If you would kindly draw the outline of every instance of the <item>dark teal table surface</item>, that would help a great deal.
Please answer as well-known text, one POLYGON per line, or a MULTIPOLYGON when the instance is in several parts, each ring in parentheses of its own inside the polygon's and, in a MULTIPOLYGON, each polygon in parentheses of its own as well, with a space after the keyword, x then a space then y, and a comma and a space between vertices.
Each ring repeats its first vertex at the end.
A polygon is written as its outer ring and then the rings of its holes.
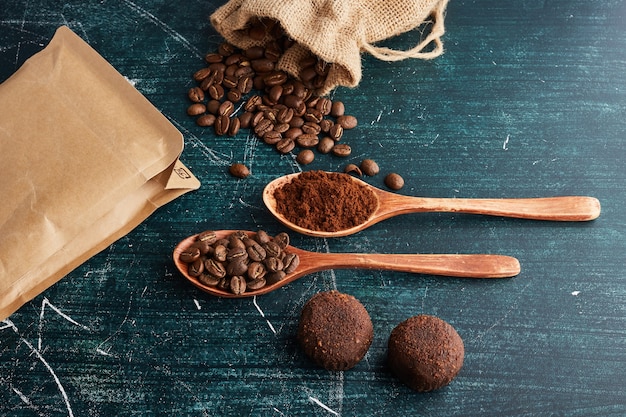
MULTIPOLYGON (((432 61, 408 60, 389 64, 364 55, 362 83, 355 89, 340 88, 332 92, 361 123, 344 138, 354 151, 347 160, 324 155, 308 166, 299 166, 292 155, 283 156, 243 131, 236 138, 219 138, 186 116, 186 92, 206 52, 214 51, 221 40, 207 20, 221 1, 125 0, 109 1, 2 0, 0 11, 0 82, 9 77, 26 59, 43 48, 59 25, 68 25, 134 84, 185 136, 183 160, 202 182, 202 188, 165 206, 134 230, 0 323, 0 415, 5 416, 243 416, 626 416, 626 216, 625 211, 626 149, 626 2, 619 0, 525 1, 453 0, 448 6, 444 55, 432 61), (394 272, 337 270, 313 274, 270 295, 241 300, 218 299, 196 290, 177 274, 169 254, 180 239, 205 229, 264 229, 273 234, 284 230, 266 211, 260 197, 265 183, 280 175, 307 169, 341 170, 346 163, 374 157, 384 172, 399 171, 407 182, 403 194, 439 197, 528 197, 576 194, 596 196, 602 203, 602 217, 589 223, 555 223, 453 214, 415 214, 390 219, 354 236, 331 240, 292 235, 292 243, 305 249, 335 252, 501 253, 517 257, 523 266, 520 276, 502 280, 465 280, 394 272), (293 341, 302 305, 316 292, 335 288, 359 298, 371 314, 376 338, 363 361, 350 371, 332 373, 313 366, 293 341), (414 393, 397 381, 386 368, 386 342, 395 324, 419 313, 434 314, 453 324, 465 342, 466 354, 463 370, 447 388, 428 394, 414 393), (241 181, 226 173, 231 162, 246 162, 253 174, 241 181)), ((415 38, 404 36, 384 43, 395 48, 409 48, 415 38)), ((381 186, 382 174, 368 181, 381 186)))

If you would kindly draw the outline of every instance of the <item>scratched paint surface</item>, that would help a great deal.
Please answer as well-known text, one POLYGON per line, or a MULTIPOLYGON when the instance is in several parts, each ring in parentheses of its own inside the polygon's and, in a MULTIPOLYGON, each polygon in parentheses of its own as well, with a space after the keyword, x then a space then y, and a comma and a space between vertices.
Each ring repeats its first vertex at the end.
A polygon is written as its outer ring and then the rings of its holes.
MULTIPOLYGON (((361 86, 332 92, 361 123, 345 137, 354 149, 349 160, 321 156, 309 167, 298 166, 292 155, 282 156, 242 131, 236 138, 217 138, 184 115, 191 73, 200 68, 204 53, 215 49, 220 40, 206 18, 221 2, 146 0, 97 1, 3 0, 0 12, 0 82, 6 79, 30 56, 43 48, 58 26, 66 24, 106 58, 183 132, 186 147, 182 158, 203 183, 202 188, 160 209, 137 229, 97 255, 0 324, 0 416, 200 415, 310 416, 399 415, 444 416, 621 416, 626 415, 626 288, 623 255, 626 251, 625 178, 626 76, 626 1, 452 1, 448 11, 445 55, 429 63, 413 60, 390 64, 365 57, 361 86), (204 295, 182 281, 170 260, 170 252, 181 238, 208 228, 283 230, 262 207, 261 189, 273 177, 305 169, 339 170, 366 157, 375 157, 384 172, 397 171, 406 178, 405 194, 441 197, 521 197, 575 194, 596 196, 603 202, 602 218, 587 224, 560 224, 449 214, 411 215, 390 219, 354 237, 326 240, 291 235, 294 244, 309 250, 343 252, 501 253, 519 257, 523 273, 511 280, 474 281, 375 271, 329 271, 311 275, 272 294, 253 299, 223 300, 204 295), (316 292, 336 288, 362 300, 372 317, 376 337, 365 359, 349 372, 317 370, 302 354, 293 339, 301 306, 316 292), (434 314, 450 322, 465 340, 465 366, 452 385, 432 394, 414 394, 394 379, 385 366, 387 336, 398 322, 418 313, 434 314), (234 161, 248 163, 253 175, 242 182, 229 177, 225 168, 234 161)), ((412 46, 411 35, 385 43, 397 49, 412 46)), ((367 181, 382 186, 382 175, 367 181)))

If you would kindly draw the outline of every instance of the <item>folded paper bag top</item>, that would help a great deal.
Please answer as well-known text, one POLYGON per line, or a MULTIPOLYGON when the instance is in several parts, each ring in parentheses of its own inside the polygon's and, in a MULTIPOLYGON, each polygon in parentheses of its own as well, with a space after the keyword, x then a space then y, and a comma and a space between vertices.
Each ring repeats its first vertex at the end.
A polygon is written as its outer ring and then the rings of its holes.
POLYGON ((60 27, 47 47, 27 60, 21 68, 0 86, 0 190, 3 200, 0 210, 0 320, 5 318, 86 260, 129 232, 159 207, 200 185, 191 172, 178 160, 183 148, 183 136, 164 116, 100 55, 67 27, 60 27))

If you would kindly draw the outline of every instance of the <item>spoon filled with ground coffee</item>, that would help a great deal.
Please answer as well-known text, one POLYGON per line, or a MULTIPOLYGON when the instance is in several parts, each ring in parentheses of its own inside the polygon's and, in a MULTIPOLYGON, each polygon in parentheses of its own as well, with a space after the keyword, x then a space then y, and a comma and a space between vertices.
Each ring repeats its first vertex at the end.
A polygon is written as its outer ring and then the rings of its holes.
POLYGON ((289 236, 284 232, 272 237, 262 231, 257 232, 225 230, 203 232, 186 238, 177 245, 173 253, 173 260, 180 273, 196 287, 215 296, 234 298, 247 297, 268 293, 308 274, 329 269, 372 269, 400 271, 441 276, 467 278, 508 278, 520 273, 520 263, 515 257, 487 254, 411 254, 321 253, 306 251, 289 245, 289 236))
POLYGON ((319 171, 310 171, 279 177, 266 186, 263 193, 263 200, 268 209, 281 223, 293 230, 306 235, 321 237, 341 237, 356 233, 376 223, 397 215, 421 212, 452 212, 498 216, 537 220, 564 221, 586 221, 596 219, 600 213, 600 203, 596 198, 581 196, 568 196, 537 198, 502 199, 430 198, 401 195, 376 188, 348 174, 319 171))

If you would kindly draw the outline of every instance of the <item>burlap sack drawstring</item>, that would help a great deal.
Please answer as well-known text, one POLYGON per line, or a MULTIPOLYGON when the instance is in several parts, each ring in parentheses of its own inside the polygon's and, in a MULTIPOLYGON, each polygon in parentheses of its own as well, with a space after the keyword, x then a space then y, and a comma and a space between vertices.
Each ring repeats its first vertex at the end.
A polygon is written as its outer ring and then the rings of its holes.
POLYGON ((247 30, 256 22, 270 19, 278 22, 288 36, 297 43, 285 51, 277 68, 290 74, 297 78, 303 68, 302 63, 311 54, 331 65, 324 84, 315 93, 323 96, 336 86, 357 87, 362 75, 362 53, 366 52, 378 59, 386 61, 397 61, 409 58, 431 59, 443 54, 444 15, 448 0, 230 0, 211 15, 211 22, 215 28, 227 41, 240 48, 244 49, 271 41, 267 36, 263 40, 250 38, 247 30), (429 23, 426 28, 429 32, 421 42, 413 48, 403 51, 374 45, 375 43, 418 28, 425 23, 429 23), (426 22, 430 17, 433 22, 426 22))
POLYGON ((427 60, 436 58, 444 52, 443 45, 441 38, 444 34, 445 30, 444 25, 444 16, 445 10, 448 0, 443 0, 432 13, 434 23, 427 37, 414 47, 408 50, 396 50, 385 47, 377 47, 366 41, 363 41, 361 48, 377 59, 390 62, 403 60, 409 58, 415 58, 427 60), (425 52, 423 51, 432 44, 432 49, 425 52))

